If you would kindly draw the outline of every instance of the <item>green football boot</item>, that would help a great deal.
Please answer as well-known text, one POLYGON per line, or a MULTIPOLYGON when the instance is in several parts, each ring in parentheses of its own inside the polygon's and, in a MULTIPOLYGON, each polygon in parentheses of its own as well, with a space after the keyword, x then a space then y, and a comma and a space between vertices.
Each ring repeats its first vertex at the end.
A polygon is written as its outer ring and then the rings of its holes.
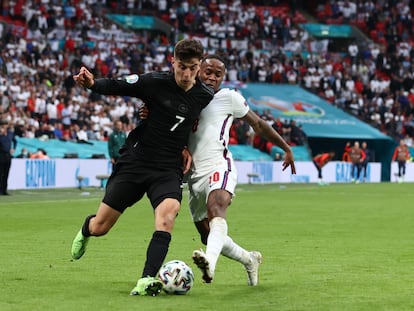
POLYGON ((81 258, 85 252, 87 244, 88 244, 89 240, 90 237, 86 237, 82 234, 82 230, 80 230, 77 234, 72 243, 71 254, 72 252, 72 258, 76 260, 81 258))
POLYGON ((163 283, 158 279, 153 277, 147 276, 149 277, 145 277, 138 280, 137 284, 132 290, 130 294, 136 296, 136 295, 147 296, 154 296, 158 295, 161 291, 163 287, 163 283))

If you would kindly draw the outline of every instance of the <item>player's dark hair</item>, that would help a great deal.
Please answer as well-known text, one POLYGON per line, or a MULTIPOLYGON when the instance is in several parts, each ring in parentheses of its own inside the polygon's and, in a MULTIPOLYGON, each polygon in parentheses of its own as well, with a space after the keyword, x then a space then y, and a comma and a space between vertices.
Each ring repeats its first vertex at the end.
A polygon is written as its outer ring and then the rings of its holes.
POLYGON ((226 69, 226 64, 223 58, 220 56, 216 54, 209 54, 205 56, 204 56, 201 61, 201 63, 204 63, 206 60, 211 59, 215 59, 223 63, 226 69))
POLYGON ((184 39, 177 42, 174 49, 174 57, 181 60, 188 60, 194 58, 201 59, 203 55, 204 51, 204 49, 200 41, 198 40, 188 39, 184 39))

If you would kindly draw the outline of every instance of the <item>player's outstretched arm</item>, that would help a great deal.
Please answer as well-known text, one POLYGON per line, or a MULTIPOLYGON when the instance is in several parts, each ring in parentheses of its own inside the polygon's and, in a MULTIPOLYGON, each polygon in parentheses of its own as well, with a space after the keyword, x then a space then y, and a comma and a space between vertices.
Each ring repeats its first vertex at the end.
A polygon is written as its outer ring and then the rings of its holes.
POLYGON ((249 123, 249 124, 257 134, 271 142, 275 145, 281 148, 285 153, 283 162, 282 166, 284 171, 290 165, 292 174, 296 174, 296 172, 293 153, 290 147, 286 141, 267 123, 262 119, 255 113, 253 111, 249 111, 242 119, 249 123))

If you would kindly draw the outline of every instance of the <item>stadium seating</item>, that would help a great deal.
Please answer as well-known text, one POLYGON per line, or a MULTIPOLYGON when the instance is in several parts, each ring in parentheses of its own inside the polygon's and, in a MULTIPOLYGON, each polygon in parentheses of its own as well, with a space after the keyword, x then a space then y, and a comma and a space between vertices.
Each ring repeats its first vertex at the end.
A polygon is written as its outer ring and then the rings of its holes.
MULTIPOLYGON (((126 46, 127 41, 140 47, 135 56, 139 59, 145 59, 145 66, 141 64, 138 70, 155 70, 155 68, 168 68, 167 63, 171 55, 166 52, 173 43, 174 38, 169 38, 165 41, 156 36, 152 38, 150 33, 145 30, 145 41, 139 32, 129 32, 120 28, 108 24, 104 17, 106 13, 130 12, 126 4, 131 2, 120 2, 115 6, 105 5, 97 7, 103 11, 97 17, 93 12, 95 5, 85 4, 80 10, 80 2, 75 1, 72 8, 77 16, 65 16, 64 24, 54 23, 47 31, 48 35, 54 32, 59 36, 60 47, 52 53, 47 49, 41 50, 47 44, 36 44, 45 38, 46 31, 42 29, 33 29, 42 32, 38 38, 33 38, 34 31, 29 29, 29 21, 25 20, 24 12, 16 16, 8 15, 8 12, 17 12, 10 7, 3 6, 3 15, 0 20, 4 24, 3 37, 3 45, 0 46, 5 53, 3 73, 0 73, 0 82, 6 81, 9 88, 12 83, 12 77, 17 74, 19 82, 27 78, 33 84, 36 97, 47 88, 42 81, 32 80, 37 74, 29 74, 18 71, 24 68, 30 72, 38 72, 38 67, 26 68, 32 66, 33 61, 22 60, 19 65, 19 55, 35 55, 31 52, 35 47, 42 58, 42 62, 46 60, 43 66, 50 66, 49 62, 59 60, 55 65, 51 66, 55 69, 59 69, 57 74, 54 70, 46 70, 49 84, 56 83, 53 87, 62 88, 58 91, 64 97, 68 98, 65 92, 70 90, 70 81, 62 81, 63 72, 70 70, 76 71, 76 65, 69 63, 62 48, 66 41, 73 41, 74 48, 79 55, 83 61, 89 61, 87 55, 99 52, 99 45, 103 44, 103 50, 112 49, 113 53, 119 53, 116 58, 121 71, 129 70, 129 60, 131 56, 120 52, 119 44, 126 46), (75 27, 80 24, 75 20, 94 16, 89 25, 91 29, 100 24, 99 37, 96 31, 88 31, 81 36, 75 27), (162 54, 166 57, 158 59, 156 55, 149 55, 148 50, 162 54), (111 47, 112 42, 106 38, 116 38, 118 46, 111 47), (48 55, 58 55, 58 57, 48 59, 48 55), (20 66, 11 67, 12 62, 20 66), (17 71, 5 74, 7 70, 17 71), (69 35, 75 35, 72 39, 69 35), (15 44, 20 40, 20 44, 15 44), (13 58, 13 62, 9 61, 13 58)), ((325 9, 317 14, 315 5, 315 12, 311 11, 309 5, 302 4, 297 6, 294 10, 290 1, 274 1, 275 5, 271 6, 262 6, 257 4, 268 4, 268 1, 253 2, 256 7, 256 13, 260 18, 269 13, 273 16, 281 16, 283 26, 296 28, 301 23, 309 22, 306 19, 314 14, 315 19, 319 19, 323 23, 339 23, 346 22, 341 15, 329 10, 327 1, 314 2, 319 4, 326 3, 325 9), (308 13, 299 9, 305 7, 309 8, 308 13), (294 11, 294 16, 289 15, 294 11)), ((30 142, 23 138, 19 139, 19 143, 15 154, 24 147, 33 152, 40 148, 45 149, 50 157, 63 157, 70 154, 78 154, 79 158, 94 158, 103 153, 107 158, 106 142, 102 140, 92 140, 92 145, 82 144, 76 144, 74 135, 63 141, 50 139, 46 142, 35 140, 30 142)), ((277 35, 277 40, 273 41, 269 34, 260 33, 260 40, 251 40, 253 54, 252 63, 253 68, 261 62, 265 63, 270 62, 279 57, 285 71, 290 65, 290 60, 296 54, 284 49, 285 40, 289 41, 288 35, 289 29, 282 28, 277 35), (270 47, 269 51, 260 49, 265 47, 270 47)), ((365 12, 359 12, 348 23, 360 28, 372 41, 382 44, 387 48, 387 37, 387 32, 390 28, 390 19, 382 18, 387 15, 378 7, 379 22, 369 23, 369 14, 359 14, 365 12)), ((335 54, 316 55, 308 53, 306 44, 302 44, 301 57, 298 62, 303 61, 305 65, 300 68, 294 68, 299 72, 297 83, 304 87, 303 76, 308 67, 315 66, 310 61, 315 57, 316 62, 321 61, 334 65, 335 54)), ((53 15, 53 10, 47 10, 50 8, 61 9, 56 2, 45 1, 37 7, 39 15, 49 14, 50 20, 61 18, 58 14, 53 15)), ((412 31, 407 31, 408 23, 404 22, 405 15, 396 16, 396 30, 399 35, 395 39, 401 40, 405 34, 411 35, 408 39, 412 41, 412 31)), ((145 14, 161 17, 164 21, 170 21, 170 13, 157 11, 157 5, 154 1, 152 9, 146 6, 145 14)), ((100 74, 108 73, 108 68, 112 61, 110 57, 96 62, 95 70, 100 74), (98 68, 98 63, 103 65, 98 68)), ((404 136, 404 126, 397 132, 390 126, 391 130, 386 128, 382 123, 380 129, 387 132, 387 134, 397 139, 404 136)), ((26 123, 41 124, 47 122, 48 118, 45 114, 41 116, 36 116, 37 120, 26 118, 20 118, 26 123)), ((341 56, 344 60, 342 64, 345 68, 340 69, 345 72, 351 70, 348 56, 346 52, 341 56)), ((242 61, 240 55, 245 55, 239 51, 231 54, 236 65, 240 65, 242 61)), ((190 7, 189 14, 199 13, 200 7, 193 7, 191 2, 186 2, 190 7)), ((302 154, 303 149, 294 150, 296 159, 306 158, 306 154, 302 154)), ((214 13, 225 15, 218 18, 226 21, 228 10, 218 10, 214 13)), ((254 158, 251 153, 245 150, 246 154, 237 153, 240 158, 254 158)), ((88 99, 82 94, 74 94, 73 98, 75 98, 81 102, 88 99)), ((220 51, 226 60, 230 59, 229 51, 220 51)), ((248 82, 257 82, 257 75, 251 74, 248 82)), ((384 70, 376 68, 376 72, 385 76, 384 70)), ((175 1, 178 11, 182 1, 175 1)), ((368 51, 361 51, 360 55, 369 55, 368 51)), ((389 72, 397 72, 399 68, 391 68, 389 72)), ((49 37, 47 42, 53 45, 53 40, 49 37)), ((136 8, 133 13, 144 13, 136 8)), ((341 94, 336 93, 334 98, 341 98, 341 94)), ((10 90, 6 90, 11 98, 15 100, 11 94, 10 90)), ((369 116, 362 121, 370 122, 369 116)), ((274 153, 269 154, 269 158, 273 159, 274 153)), ((394 91, 393 96, 397 102, 397 96, 394 91)), ((114 71, 110 73, 116 75, 120 72, 114 71)), ((401 1, 398 5, 408 5, 401 1)), ((2 107, 7 107, 8 103, 3 103, 2 107)), ((95 129, 95 134, 103 134, 95 129)), ((100 135, 98 139, 104 139, 104 135, 100 135)), ((258 159, 264 156, 259 152, 258 159)), ((248 148, 250 146, 242 146, 241 149, 248 148)), ((89 108, 93 110, 95 103, 89 108)), ((245 6, 247 1, 241 1, 245 6)), ((370 88, 368 83, 364 88, 370 88)), ((33 127, 33 132, 38 129, 33 127)), ((399 43, 395 42, 391 47, 399 43)), ((75 57, 75 61, 81 61, 75 57)), ((269 66, 268 71, 273 70, 269 66)), ((105 103, 109 107, 109 101, 105 103)), ((131 119, 131 123, 137 121, 131 119)), ((95 64, 91 63, 91 68, 95 64)), ((399 7, 402 11, 403 7, 399 7)), ((249 21, 254 22, 254 19, 249 21)))
POLYGON ((269 154, 259 151, 261 150, 256 149, 249 145, 231 145, 230 144, 229 149, 232 153, 235 160, 238 161, 271 161, 274 159, 269 154))
MULTIPOLYGON (((295 161, 312 161, 312 158, 310 153, 307 147, 305 146, 291 146, 295 159, 295 161)), ((279 147, 273 146, 271 150, 271 158, 274 159, 277 153, 284 154, 283 150, 279 147)))
MULTIPOLYGON (((72 155, 77 154, 78 158, 86 159, 87 158, 93 158, 97 154, 105 155, 106 158, 109 158, 108 152, 107 141, 93 141, 93 145, 75 143, 75 142, 52 139, 45 141, 33 138, 23 138, 17 137, 18 142, 15 154, 19 154, 22 148, 26 148, 30 152, 35 152, 39 148, 45 149, 47 153, 50 158, 69 158, 68 155, 72 155)), ((71 156, 71 158, 77 158, 72 156, 71 156)))
MULTIPOLYGON (((92 145, 79 144, 72 142, 67 142, 54 139, 45 142, 37 139, 23 138, 18 138, 18 146, 15 153, 19 154, 22 148, 27 148, 29 152, 33 152, 40 148, 46 150, 50 158, 65 158, 65 155, 76 153, 80 159, 96 158, 96 154, 105 155, 106 158, 109 158, 107 147, 107 142, 103 141, 94 141, 92 145)), ((233 155, 235 160, 240 161, 272 161, 274 157, 258 150, 249 145, 230 145, 229 148, 233 155)), ((298 154, 300 158, 304 157, 300 147, 292 147, 296 150, 298 150, 298 154)))

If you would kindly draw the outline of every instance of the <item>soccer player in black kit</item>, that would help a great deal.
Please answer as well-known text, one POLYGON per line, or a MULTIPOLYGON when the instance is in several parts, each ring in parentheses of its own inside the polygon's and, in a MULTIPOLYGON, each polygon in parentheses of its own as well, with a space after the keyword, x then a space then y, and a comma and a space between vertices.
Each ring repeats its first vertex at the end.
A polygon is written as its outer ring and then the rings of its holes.
MULTIPOLYGON (((92 73, 82 66, 78 74, 73 77, 76 83, 93 91, 105 95, 115 95, 136 97, 141 99, 149 106, 150 112, 147 119, 129 134, 124 148, 107 183, 105 194, 96 214, 87 216, 81 228, 72 243, 72 258, 77 259, 82 257, 91 236, 101 236, 107 233, 116 222, 125 209, 139 201, 146 193, 154 209, 155 229, 147 249, 147 257, 141 277, 131 292, 131 295, 157 295, 164 285, 155 277, 167 254, 175 219, 179 210, 182 197, 181 183, 183 174, 183 154, 191 128, 202 110, 214 96, 213 90, 201 83, 197 78, 203 51, 201 43, 197 40, 183 39, 176 44, 172 61, 173 73, 155 72, 140 75, 134 74, 121 79, 94 79, 92 73)), ((185 167, 189 168, 188 158, 185 167)))

